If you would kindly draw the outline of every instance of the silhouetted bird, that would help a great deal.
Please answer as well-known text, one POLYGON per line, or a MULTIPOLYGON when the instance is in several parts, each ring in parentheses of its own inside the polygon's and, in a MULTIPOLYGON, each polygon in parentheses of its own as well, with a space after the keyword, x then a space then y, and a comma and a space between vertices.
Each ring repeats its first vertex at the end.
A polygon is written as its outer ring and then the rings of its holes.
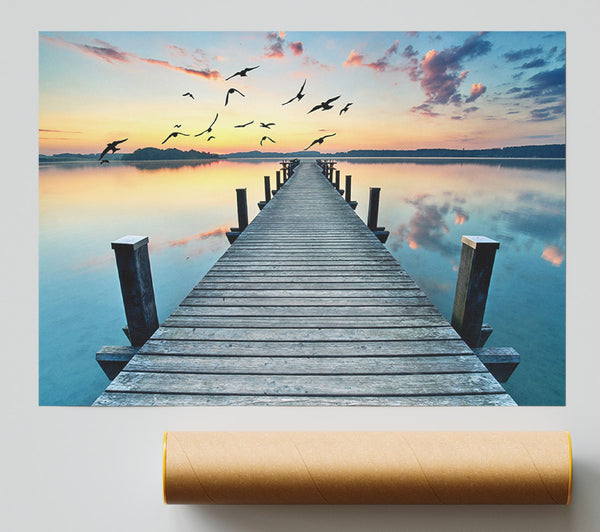
POLYGON ((242 96, 246 96, 243 94, 238 90, 234 88, 230 88, 227 92, 225 103, 225 107, 228 103, 228 101, 229 95, 234 93, 235 92, 239 93, 242 96))
POLYGON ((340 115, 345 112, 347 112, 349 108, 352 104, 352 102, 345 104, 345 107, 340 110, 339 115, 340 115))
POLYGON ((265 128, 270 129, 270 126, 275 125, 277 124, 273 123, 266 123, 260 122, 260 127, 264 127, 265 128))
POLYGON ((176 124, 172 127, 176 128, 180 128, 181 126, 181 124, 176 124))
POLYGON ((185 93, 181 96, 189 96, 193 99, 194 99, 194 95, 193 97, 192 93, 188 92, 185 93))
POLYGON ((107 163, 111 163, 109 162, 111 161, 104 159, 100 161, 100 165, 107 163))
POLYGON ((269 137, 267 136, 263 136, 260 142, 261 147, 263 143, 263 141, 268 140, 274 143, 275 143, 275 141, 269 137))
POLYGON ((234 77, 239 75, 241 77, 246 77, 248 72, 253 70, 259 67, 260 66, 255 66, 257 67, 251 67, 245 68, 240 71, 239 71, 225 79, 226 80, 228 80, 234 77))
POLYGON ((213 136, 210 136, 207 138, 207 142, 217 137, 213 136))
POLYGON ((324 110, 322 111, 332 109, 333 106, 330 104, 334 101, 338 99, 341 95, 338 95, 338 96, 325 101, 314 107, 306 114, 308 114, 319 109, 324 110))
POLYGON ((234 126, 236 128, 240 128, 245 127, 255 122, 253 121, 249 121, 251 122, 247 122, 247 123, 234 126))
POLYGON ((120 150, 121 149, 116 146, 119 144, 124 142, 128 140, 128 138, 125 138, 127 139, 113 141, 107 144, 105 148, 101 154, 98 160, 101 160, 104 156, 104 155, 110 151, 113 153, 118 150, 120 150))
POLYGON ((297 99, 299 101, 306 95, 302 93, 306 83, 306 79, 305 79, 303 84, 296 96, 284 103, 281 105, 285 105, 288 104, 297 99))
POLYGON ((188 134, 177 132, 173 132, 160 144, 163 144, 172 137, 175 138, 179 135, 188 136, 190 135, 188 134))
POLYGON ((218 113, 217 113, 213 121, 209 127, 207 129, 200 133, 194 136, 196 137, 208 132, 210 133, 212 131, 212 127, 215 123, 218 117, 218 113))
POLYGON ((335 133, 333 134, 326 135, 315 140, 306 148, 303 150, 307 150, 313 146, 313 145, 318 143, 319 145, 323 143, 324 139, 335 135, 335 133))

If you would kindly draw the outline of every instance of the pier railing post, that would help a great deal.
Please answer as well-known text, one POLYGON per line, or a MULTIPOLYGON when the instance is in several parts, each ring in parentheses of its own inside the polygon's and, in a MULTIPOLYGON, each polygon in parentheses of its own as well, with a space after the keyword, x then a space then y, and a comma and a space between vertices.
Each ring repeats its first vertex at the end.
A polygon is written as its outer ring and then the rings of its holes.
MULTIPOLYGON (((281 178, 281 171, 277 170, 276 173, 276 190, 279 191, 282 185, 281 178)), ((285 168, 284 171, 285 173, 285 168)))
POLYGON ((246 189, 245 188, 241 189, 236 189, 237 202, 238 224, 239 231, 243 231, 248 225, 248 217, 247 198, 246 189))
POLYGON ((128 235, 110 243, 115 253, 116 261, 127 322, 127 326, 123 329, 133 346, 142 346, 159 327, 153 287, 148 250, 148 237, 144 236, 128 235))
POLYGON ((367 223, 368 228, 373 231, 377 230, 377 223, 379 206, 380 192, 380 188, 370 187, 369 192, 369 199, 367 223))
POLYGON ((483 319, 491 277, 496 251, 500 247, 498 242, 482 236, 462 236, 462 247, 451 324, 468 346, 472 348, 480 347, 483 319))
POLYGON ((389 236, 389 231, 385 231, 385 227, 378 227, 377 223, 379 207, 380 188, 370 187, 369 201, 367 223, 368 228, 372 230, 375 235, 382 243, 386 242, 389 236))
POLYGON ((271 199, 271 195, 270 176, 266 175, 268 176, 264 176, 264 184, 265 200, 260 202, 258 202, 258 206, 261 211, 271 199))
POLYGON ((238 222, 238 227, 234 228, 230 228, 230 231, 226 232, 226 236, 229 242, 232 244, 248 225, 248 214, 247 201, 246 188, 242 189, 236 189, 238 222))
POLYGON ((337 190, 341 189, 340 188, 340 170, 336 170, 335 173, 335 181, 334 185, 337 190))
POLYGON ((346 202, 350 205, 351 208, 355 210, 357 206, 357 202, 351 200, 351 175, 346 175, 345 180, 345 198, 346 202))

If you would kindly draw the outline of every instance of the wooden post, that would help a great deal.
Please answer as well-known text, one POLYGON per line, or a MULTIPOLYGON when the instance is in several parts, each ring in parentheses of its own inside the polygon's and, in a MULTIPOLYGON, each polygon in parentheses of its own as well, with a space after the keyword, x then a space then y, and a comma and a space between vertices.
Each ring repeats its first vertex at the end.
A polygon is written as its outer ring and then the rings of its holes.
POLYGON ((153 287, 148 250, 148 237, 144 236, 128 235, 110 243, 115 253, 117 267, 127 322, 127 326, 123 329, 133 346, 142 346, 159 327, 153 287))
POLYGON ((351 175, 346 175, 345 180, 345 198, 348 203, 350 203, 351 199, 351 175))
POLYGON ((499 247, 499 242, 495 241, 483 236, 462 236, 462 247, 451 323, 454 328, 470 348, 480 347, 480 340, 484 314, 495 255, 496 251, 499 247))
POLYGON ((357 202, 351 200, 351 175, 346 175, 345 182, 345 199, 352 209, 355 210, 357 206, 357 202))
POLYGON ((242 189, 236 189, 237 200, 238 222, 238 228, 240 232, 244 230, 248 225, 248 214, 247 201, 246 188, 242 189))
POLYGON ((270 200, 271 198, 270 177, 271 176, 264 176, 264 184, 265 200, 263 201, 258 202, 259 211, 260 210, 262 210, 270 200))
POLYGON ((334 185, 337 190, 341 189, 340 188, 340 170, 336 170, 335 173, 335 183, 334 185))
POLYGON ((278 169, 278 171, 276 171, 276 190, 278 190, 280 189, 282 185, 281 180, 281 173, 278 169))
POLYGON ((377 231, 377 224, 379 204, 380 194, 380 188, 371 187, 370 189, 368 211, 368 218, 367 226, 373 231, 377 231))

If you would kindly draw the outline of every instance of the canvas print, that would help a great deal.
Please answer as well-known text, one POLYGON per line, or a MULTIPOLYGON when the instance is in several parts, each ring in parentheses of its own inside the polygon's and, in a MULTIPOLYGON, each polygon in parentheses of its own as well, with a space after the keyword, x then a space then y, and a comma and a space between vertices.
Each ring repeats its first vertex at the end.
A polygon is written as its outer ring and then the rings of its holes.
POLYGON ((39 405, 129 405, 474 406, 565 405, 565 173, 566 45, 565 32, 341 32, 265 32, 39 32, 39 405))

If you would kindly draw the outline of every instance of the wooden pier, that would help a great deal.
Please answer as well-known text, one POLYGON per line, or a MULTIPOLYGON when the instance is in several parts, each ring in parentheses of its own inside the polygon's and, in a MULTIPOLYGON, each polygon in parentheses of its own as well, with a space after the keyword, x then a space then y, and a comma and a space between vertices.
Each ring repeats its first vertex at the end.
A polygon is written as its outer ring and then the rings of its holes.
POLYGON ((427 405, 516 405, 512 399, 380 241, 379 237, 360 219, 339 190, 335 188, 316 162, 302 162, 271 198, 267 197, 255 219, 235 236, 234 242, 178 307, 136 352, 93 405, 427 405))

